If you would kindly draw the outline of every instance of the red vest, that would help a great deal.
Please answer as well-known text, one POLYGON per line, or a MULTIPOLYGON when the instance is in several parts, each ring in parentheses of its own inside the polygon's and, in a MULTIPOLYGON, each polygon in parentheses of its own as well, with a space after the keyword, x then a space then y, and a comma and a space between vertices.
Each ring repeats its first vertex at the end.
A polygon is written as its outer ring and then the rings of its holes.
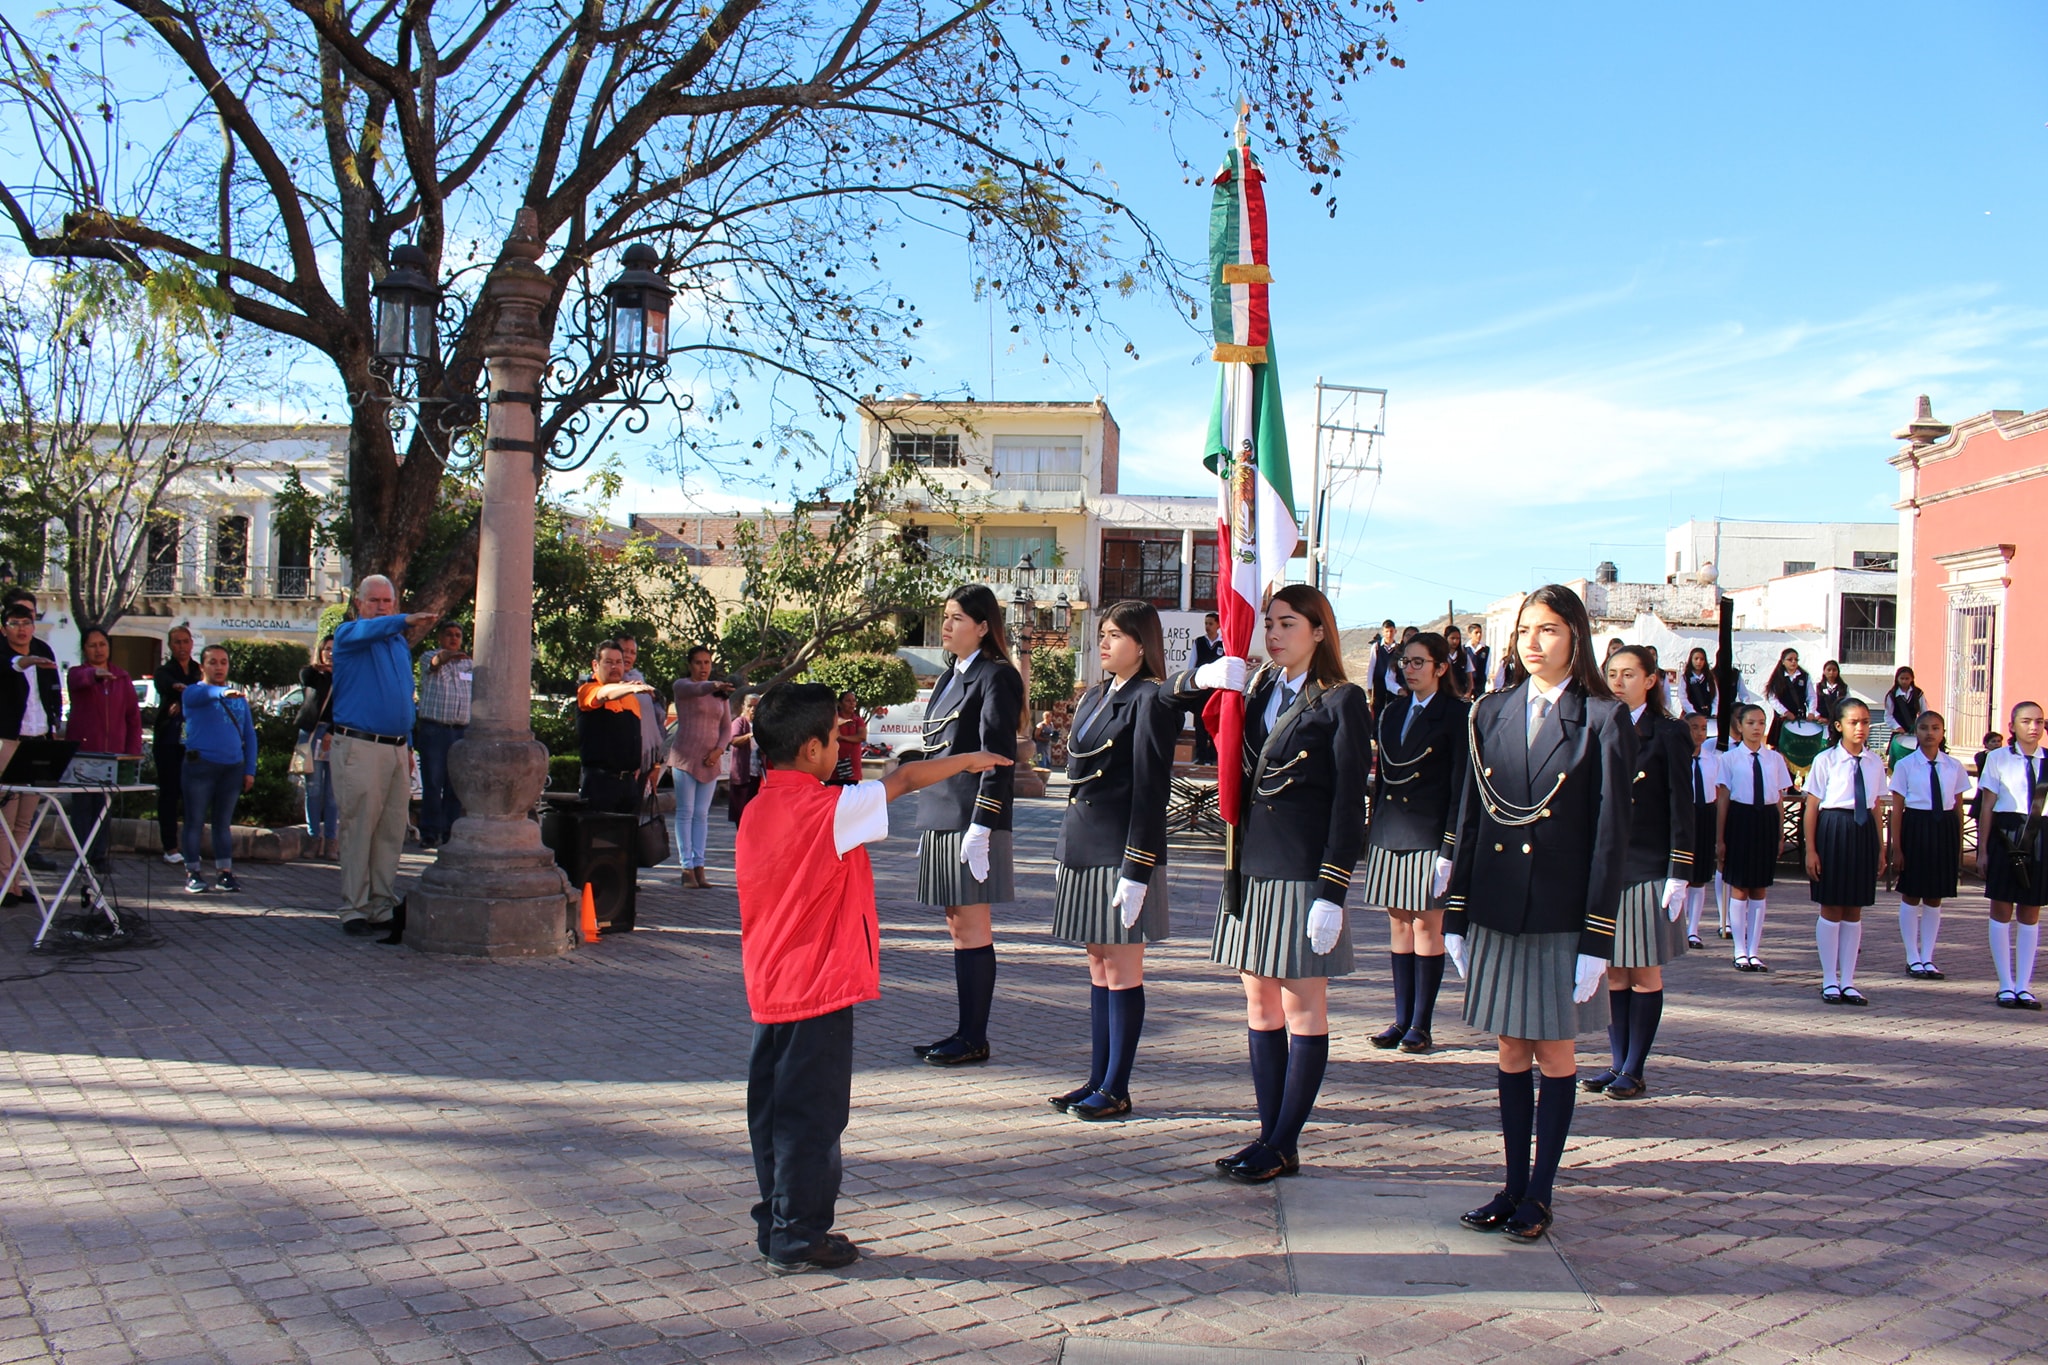
POLYGON ((816 1018, 856 1003, 879 998, 878 924, 873 877, 865 846, 839 857, 834 845, 834 819, 841 788, 825 785, 812 775, 788 769, 770 769, 742 814, 736 838, 737 883, 741 920, 743 970, 751 1014, 756 1023, 773 1024, 816 1018))

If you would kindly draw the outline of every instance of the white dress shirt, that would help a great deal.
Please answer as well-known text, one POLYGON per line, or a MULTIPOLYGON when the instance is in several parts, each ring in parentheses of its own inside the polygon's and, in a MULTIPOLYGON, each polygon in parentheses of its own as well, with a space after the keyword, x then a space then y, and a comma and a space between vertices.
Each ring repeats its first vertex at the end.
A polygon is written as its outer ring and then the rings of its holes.
POLYGON ((1696 804, 1715 802, 1718 788, 1724 784, 1721 762, 1721 755, 1710 746, 1692 756, 1691 769, 1687 777, 1688 789, 1693 792, 1696 804), (1698 781, 1697 786, 1692 786, 1696 774, 1698 781))
POLYGON ((1892 793, 1902 798, 1908 810, 1952 810, 1958 797, 1968 797, 1974 794, 1974 788, 1963 762, 1946 753, 1938 753, 1933 763, 1918 749, 1900 759, 1893 769, 1890 779, 1892 793), (1938 765, 1942 803, 1938 806, 1934 805, 1930 777, 1938 765))
POLYGON ((1737 744, 1720 755, 1720 785, 1728 790, 1731 800, 1739 804, 1751 804, 1754 792, 1754 775, 1757 763, 1761 761, 1767 802, 1777 804, 1792 783, 1789 769, 1779 752, 1767 746, 1753 752, 1746 744, 1737 744))
POLYGON ((2048 781, 2048 745, 2040 746, 2031 756, 2011 744, 1992 751, 1987 755, 1979 779, 1979 790, 1995 793, 1995 813, 2027 813, 2029 788, 2028 766, 2031 762, 2035 784, 2048 781))
POLYGON ((1807 775, 1804 793, 1817 801, 1822 810, 1853 810, 1855 806, 1855 773, 1860 765, 1864 778, 1866 810, 1875 810, 1881 800, 1889 795, 1890 789, 1882 758, 1867 746, 1860 754, 1852 755, 1840 744, 1825 750, 1815 759, 1807 775))

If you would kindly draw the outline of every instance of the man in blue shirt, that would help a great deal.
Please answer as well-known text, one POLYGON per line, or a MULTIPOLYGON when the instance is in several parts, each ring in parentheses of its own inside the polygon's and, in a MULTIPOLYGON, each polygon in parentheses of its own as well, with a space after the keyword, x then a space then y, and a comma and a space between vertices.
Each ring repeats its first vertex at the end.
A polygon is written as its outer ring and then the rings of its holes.
POLYGON ((436 622, 433 612, 398 615, 395 591, 388 577, 373 575, 361 581, 355 600, 358 619, 341 623, 334 636, 330 768, 339 814, 340 854, 344 903, 339 915, 345 932, 360 936, 388 923, 397 902, 394 886, 407 823, 412 756, 409 744, 416 718, 410 648, 436 622))

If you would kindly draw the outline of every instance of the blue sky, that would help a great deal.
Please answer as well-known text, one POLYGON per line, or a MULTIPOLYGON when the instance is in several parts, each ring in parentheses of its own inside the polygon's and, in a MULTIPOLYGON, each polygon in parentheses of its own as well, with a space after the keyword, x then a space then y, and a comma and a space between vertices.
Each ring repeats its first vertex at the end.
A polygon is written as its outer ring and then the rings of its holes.
MULTIPOLYGON (((2048 7, 2035 3, 1920 5, 1877 3, 1685 5, 1431 0, 1403 5, 1395 36, 1407 69, 1378 71, 1354 94, 1339 217, 1327 219, 1280 157, 1272 157, 1273 310, 1299 471, 1312 444, 1314 379, 1390 389, 1384 479, 1360 493, 1343 527, 1340 611, 1347 623, 1428 615, 1454 594, 1462 607, 1614 559, 1628 578, 1658 576, 1663 529, 1688 516, 1890 520, 1896 477, 1884 461, 1917 393, 1930 393, 1942 417, 2048 404, 2048 302, 2041 251, 2048 150, 2048 7)), ((1138 300, 1118 315, 1144 357, 1045 367, 1037 347, 996 356, 997 396, 1056 400, 1104 394, 1122 426, 1128 491, 1189 492, 1213 374, 1198 340, 1158 303, 1138 300)), ((1201 256, 1208 190, 1184 187, 1157 120, 1141 112, 1089 131, 1089 146, 1187 259, 1201 256)), ((929 359, 904 388, 987 391, 989 324, 941 242, 917 294, 928 316, 929 359)), ((672 502, 675 480, 636 467, 635 501, 672 502)), ((697 500, 716 506, 721 492, 692 481, 697 500)))

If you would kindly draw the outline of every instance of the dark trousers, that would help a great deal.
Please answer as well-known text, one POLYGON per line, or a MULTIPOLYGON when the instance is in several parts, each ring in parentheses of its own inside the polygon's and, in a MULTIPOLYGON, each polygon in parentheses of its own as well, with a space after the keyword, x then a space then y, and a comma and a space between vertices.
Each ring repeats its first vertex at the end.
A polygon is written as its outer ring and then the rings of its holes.
POLYGON ((242 792, 245 773, 241 762, 216 762, 189 756, 183 764, 184 798, 190 817, 185 823, 182 853, 189 871, 196 873, 200 864, 203 836, 208 823, 212 828, 212 854, 216 868, 230 867, 232 860, 232 825, 234 811, 242 792))
POLYGON ((423 719, 416 724, 415 747, 420 767, 422 790, 420 833, 423 843, 443 843, 452 835, 452 826, 463 814, 461 803, 449 779, 449 753, 455 743, 464 736, 467 728, 423 719))
POLYGON ((796 1259, 819 1244, 832 1227, 842 1174, 841 1137, 848 1121, 853 1053, 853 1010, 848 1007, 820 1017, 789 1023, 755 1026, 749 1062, 748 1127, 761 1201, 752 1209, 761 1253, 779 1259, 796 1259))
POLYGON ((579 792, 588 810, 601 813, 638 814, 645 784, 637 778, 624 778, 612 773, 583 767, 580 773, 579 792))
POLYGON ((1194 725, 1194 733, 1192 755, 1193 762, 1202 765, 1214 765, 1218 758, 1214 739, 1208 730, 1201 715, 1197 714, 1193 719, 1194 725))
POLYGON ((169 853, 180 850, 180 819, 182 804, 182 773, 185 750, 182 743, 161 739, 154 742, 152 750, 157 776, 158 799, 157 806, 162 851, 169 853))

